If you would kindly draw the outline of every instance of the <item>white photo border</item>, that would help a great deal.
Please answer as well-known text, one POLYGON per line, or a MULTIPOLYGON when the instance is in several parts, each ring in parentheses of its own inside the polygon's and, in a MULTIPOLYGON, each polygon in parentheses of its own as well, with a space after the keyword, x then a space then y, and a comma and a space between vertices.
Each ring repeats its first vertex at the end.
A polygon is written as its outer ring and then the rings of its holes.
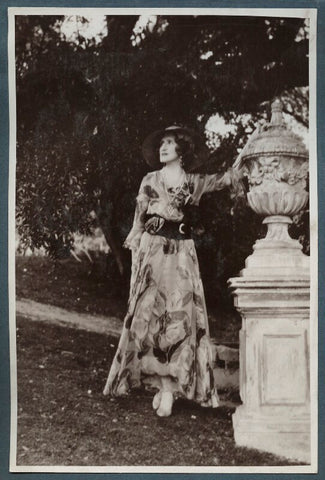
POLYGON ((8 62, 10 138, 9 142, 9 183, 8 206, 8 264, 10 359, 11 407, 10 452, 10 472, 101 473, 210 473, 256 473, 289 474, 317 473, 318 449, 318 276, 318 209, 317 186, 317 106, 316 83, 317 21, 317 8, 285 8, 156 8, 146 7, 109 8, 97 7, 92 8, 38 7, 9 7, 8 12, 8 62), (182 467, 174 466, 149 467, 105 466, 18 466, 16 462, 17 446, 17 382, 15 280, 15 217, 16 155, 16 92, 15 69, 15 15, 85 15, 89 14, 108 15, 121 15, 161 14, 168 15, 201 15, 254 16, 310 18, 309 63, 309 112, 310 116, 309 137, 310 158, 309 162, 310 174, 310 262, 311 266, 310 307, 310 371, 311 393, 311 464, 304 466, 267 466, 263 467, 243 466, 239 467, 195 466, 182 467))

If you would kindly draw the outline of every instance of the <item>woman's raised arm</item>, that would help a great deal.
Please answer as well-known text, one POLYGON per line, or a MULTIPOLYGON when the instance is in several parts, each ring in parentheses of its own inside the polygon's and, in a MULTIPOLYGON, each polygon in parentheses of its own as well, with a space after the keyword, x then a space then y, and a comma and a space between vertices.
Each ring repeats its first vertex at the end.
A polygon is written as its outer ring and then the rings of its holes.
POLYGON ((229 188, 231 192, 232 196, 237 196, 245 194, 245 190, 241 180, 243 175, 241 170, 230 168, 223 174, 217 173, 212 175, 204 174, 195 174, 194 179, 194 203, 198 203, 200 199, 203 194, 224 189, 225 188, 229 188))

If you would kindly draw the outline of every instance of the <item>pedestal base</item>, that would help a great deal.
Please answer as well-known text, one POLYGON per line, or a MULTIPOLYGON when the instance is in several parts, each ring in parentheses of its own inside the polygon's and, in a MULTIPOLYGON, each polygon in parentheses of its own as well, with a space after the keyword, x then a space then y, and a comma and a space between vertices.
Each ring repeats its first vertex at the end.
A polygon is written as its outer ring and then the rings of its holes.
POLYGON ((298 270, 294 279, 274 278, 271 274, 267 280, 266 275, 259 279, 247 269, 242 277, 230 279, 230 285, 233 291, 235 305, 242 317, 242 328, 240 332, 240 394, 243 405, 236 410, 233 419, 235 441, 239 445, 259 449, 305 463, 310 463, 310 396, 309 371, 309 278, 298 270))
POLYGON ((237 409, 233 416, 234 436, 237 445, 253 448, 271 453, 304 463, 309 464, 311 460, 310 443, 310 420, 308 416, 301 416, 298 418, 291 418, 286 415, 264 415, 248 413, 243 405, 237 409))

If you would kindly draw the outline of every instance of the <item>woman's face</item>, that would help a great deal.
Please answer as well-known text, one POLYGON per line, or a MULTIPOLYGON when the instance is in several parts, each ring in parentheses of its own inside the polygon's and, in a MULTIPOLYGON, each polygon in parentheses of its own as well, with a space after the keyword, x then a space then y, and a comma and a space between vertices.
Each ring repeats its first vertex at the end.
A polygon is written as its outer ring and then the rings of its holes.
POLYGON ((177 144, 173 135, 167 135, 162 138, 162 139, 160 143, 159 154, 160 158, 160 162, 165 163, 169 163, 178 159, 179 159, 179 156, 177 152, 177 144))

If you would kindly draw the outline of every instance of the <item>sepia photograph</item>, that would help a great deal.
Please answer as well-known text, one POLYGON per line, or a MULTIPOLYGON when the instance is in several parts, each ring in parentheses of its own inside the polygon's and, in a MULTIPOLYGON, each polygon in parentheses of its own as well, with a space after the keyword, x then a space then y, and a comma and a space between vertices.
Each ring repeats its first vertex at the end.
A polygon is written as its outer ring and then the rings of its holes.
POLYGON ((8 8, 10 147, 9 172, 9 303, 11 408, 10 472, 169 473, 317 473, 317 411, 318 295, 316 103, 316 9, 164 8, 44 8, 8 8))

